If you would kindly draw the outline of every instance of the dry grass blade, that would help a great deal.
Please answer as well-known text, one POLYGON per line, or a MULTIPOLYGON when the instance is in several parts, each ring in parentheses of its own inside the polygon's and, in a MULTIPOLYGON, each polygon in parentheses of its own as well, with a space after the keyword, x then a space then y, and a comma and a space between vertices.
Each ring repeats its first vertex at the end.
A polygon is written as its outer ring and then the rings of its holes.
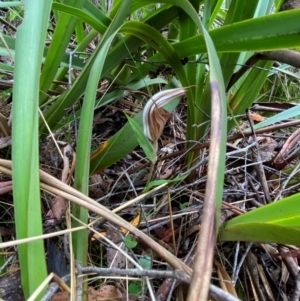
POLYGON ((215 242, 218 229, 221 202, 222 202, 218 185, 223 182, 223 178, 219 178, 223 176, 218 173, 223 160, 225 161, 225 151, 223 154, 222 136, 221 138, 223 124, 222 123, 222 109, 219 91, 219 85, 215 82, 211 82, 212 102, 212 120, 211 135, 210 152, 204 205, 202 217, 202 221, 199 234, 199 239, 196 252, 196 256, 192 278, 188 296, 188 301, 205 300, 208 294, 211 277, 215 242))
POLYGON ((233 296, 238 297, 234 286, 231 278, 228 274, 224 267, 217 261, 215 259, 214 263, 217 268, 218 277, 220 278, 220 284, 221 288, 233 295, 233 296))

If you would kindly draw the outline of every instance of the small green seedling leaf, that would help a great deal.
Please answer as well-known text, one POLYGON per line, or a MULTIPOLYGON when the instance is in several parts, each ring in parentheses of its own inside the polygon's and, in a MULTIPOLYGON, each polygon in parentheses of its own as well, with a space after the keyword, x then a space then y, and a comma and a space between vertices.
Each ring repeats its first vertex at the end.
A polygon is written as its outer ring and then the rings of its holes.
POLYGON ((135 240, 129 235, 125 237, 124 240, 125 246, 130 249, 131 249, 137 246, 138 244, 139 243, 135 240))
POLYGON ((142 269, 149 270, 150 270, 152 266, 152 257, 149 255, 144 255, 143 257, 139 259, 139 264, 144 268, 142 269))
POLYGON ((141 284, 135 282, 131 282, 128 287, 128 290, 129 294, 136 295, 136 296, 140 296, 142 292, 142 288, 141 284))
POLYGON ((188 202, 184 202, 186 203, 180 204, 180 209, 183 210, 189 207, 190 205, 190 203, 188 202))
POLYGON ((184 175, 184 176, 177 177, 173 179, 167 180, 164 179, 158 180, 153 181, 148 184, 147 189, 148 190, 152 188, 153 187, 162 185, 166 183, 171 184, 171 183, 175 183, 183 181, 187 176, 188 175, 184 175))

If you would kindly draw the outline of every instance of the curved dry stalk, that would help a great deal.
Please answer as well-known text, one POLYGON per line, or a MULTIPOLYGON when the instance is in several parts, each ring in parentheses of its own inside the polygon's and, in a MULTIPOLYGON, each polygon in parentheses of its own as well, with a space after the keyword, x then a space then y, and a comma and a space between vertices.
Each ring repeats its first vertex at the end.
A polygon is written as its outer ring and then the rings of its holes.
POLYGON ((225 140, 222 136, 222 117, 223 113, 219 91, 219 85, 215 82, 211 82, 212 102, 212 118, 210 150, 205 197, 204 205, 198 243, 197 245, 195 262, 189 290, 187 300, 191 301, 200 300, 206 300, 209 292, 211 278, 215 244, 219 223, 219 214, 221 203, 219 187, 216 185, 223 185, 224 182, 220 183, 219 174, 220 167, 225 159, 225 153, 224 148, 225 140))

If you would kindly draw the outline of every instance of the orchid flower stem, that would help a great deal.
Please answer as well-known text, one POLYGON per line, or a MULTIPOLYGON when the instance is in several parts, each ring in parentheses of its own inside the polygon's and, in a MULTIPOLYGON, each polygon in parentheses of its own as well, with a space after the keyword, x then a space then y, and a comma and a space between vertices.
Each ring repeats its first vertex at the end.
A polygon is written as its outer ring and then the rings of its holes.
POLYGON ((144 191, 145 192, 147 192, 149 189, 149 187, 148 187, 153 175, 154 167, 157 160, 157 154, 156 156, 158 147, 157 141, 154 141, 153 144, 153 159, 151 163, 150 169, 148 175, 146 185, 144 191))
POLYGON ((144 191, 144 193, 149 191, 150 187, 148 187, 150 182, 151 181, 154 169, 155 162, 154 164, 152 161, 150 168, 147 179, 146 185, 144 191))

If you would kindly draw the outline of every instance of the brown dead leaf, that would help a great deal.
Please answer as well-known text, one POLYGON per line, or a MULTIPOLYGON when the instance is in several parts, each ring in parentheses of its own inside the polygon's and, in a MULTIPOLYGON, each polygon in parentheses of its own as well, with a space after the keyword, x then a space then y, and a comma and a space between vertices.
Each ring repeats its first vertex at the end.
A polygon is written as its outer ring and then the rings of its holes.
POLYGON ((54 295, 53 296, 51 299, 51 301, 69 301, 69 294, 66 292, 59 292, 54 295))
POLYGON ((259 114, 255 113, 251 113, 250 115, 252 120, 258 122, 264 121, 265 119, 265 117, 264 117, 259 114))
POLYGON ((170 178, 174 171, 172 168, 171 168, 164 170, 164 172, 158 177, 161 179, 166 179, 170 178))
MULTIPOLYGON (((74 151, 71 146, 68 144, 63 148, 63 163, 64 165, 61 177, 61 180, 63 183, 70 184, 73 174, 75 167, 75 163, 76 155, 74 151), (71 168, 70 165, 70 160, 72 159, 71 168)), ((48 212, 46 216, 49 217, 48 222, 47 220, 47 225, 55 225, 62 220, 62 217, 65 216, 67 208, 66 202, 64 198, 60 196, 56 196, 51 206, 51 210, 48 212)))
POLYGON ((98 232, 93 234, 92 238, 90 239, 93 241, 97 239, 100 239, 104 236, 106 236, 106 232, 102 231, 104 232, 99 232, 98 234, 98 232))
POLYGON ((65 199, 59 196, 56 196, 52 204, 51 208, 53 216, 60 222, 61 221, 63 216, 65 216, 67 207, 66 204, 65 199))
MULTIPOLYGON (((257 139, 259 145, 258 147, 261 158, 263 162, 268 162, 272 160, 274 158, 275 154, 275 149, 277 145, 277 143, 273 138, 269 137, 264 137, 258 136, 257 139)), ((251 141, 251 139, 248 140, 251 141)))
MULTIPOLYGON (((163 231, 161 239, 165 242, 168 243, 170 242, 173 235, 173 233, 172 228, 169 228, 163 231)), ((176 234, 174 235, 178 234, 179 230, 180 229, 176 229, 174 234, 176 234)))
MULTIPOLYGON (((135 227, 136 227, 140 224, 141 218, 141 213, 139 212, 133 220, 131 220, 130 224, 134 226, 135 227)), ((100 232, 100 234, 98 233, 94 233, 92 237, 92 241, 96 239, 100 239, 102 235, 103 236, 106 236, 107 234, 106 232, 100 232)), ((121 227, 120 230, 122 233, 126 234, 128 231, 124 228, 121 227)), ((112 234, 110 233, 108 234, 110 235, 112 234)))
POLYGON ((88 292, 88 301, 122 301, 123 299, 122 294, 118 288, 112 285, 103 285, 97 290, 96 291, 93 287, 89 287, 88 292))
MULTIPOLYGON (((138 227, 140 223, 141 219, 141 212, 139 212, 134 219, 130 221, 130 224, 135 227, 138 227)), ((120 229, 122 233, 124 233, 125 234, 129 232, 124 228, 121 227, 120 229)))
MULTIPOLYGON (((113 247, 109 246, 108 246, 106 250, 106 255, 107 265, 111 267, 112 268, 134 268, 134 266, 132 262, 128 261, 126 257, 120 252, 113 247)), ((108 238, 120 248, 121 250, 126 251, 126 248, 120 235, 117 231, 119 231, 108 227, 106 237, 108 238)))
POLYGON ((93 174, 90 179, 89 192, 89 196, 94 199, 100 198, 104 196, 105 186, 107 186, 107 185, 100 174, 93 174))

